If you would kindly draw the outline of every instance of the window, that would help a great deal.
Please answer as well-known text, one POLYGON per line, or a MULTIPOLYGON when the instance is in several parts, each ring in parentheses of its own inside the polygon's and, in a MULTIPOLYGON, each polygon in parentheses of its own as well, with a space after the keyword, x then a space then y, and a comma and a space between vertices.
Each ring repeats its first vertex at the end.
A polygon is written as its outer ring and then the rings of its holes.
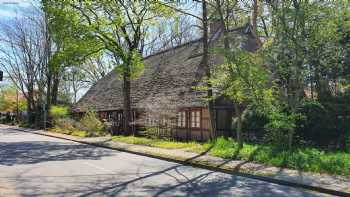
POLYGON ((200 128, 201 124, 200 123, 201 116, 200 118, 200 111, 198 110, 194 110, 196 111, 191 111, 191 127, 194 128, 200 128))
POLYGON ((186 127, 186 112, 184 111, 180 112, 178 112, 177 119, 177 126, 180 127, 186 127))

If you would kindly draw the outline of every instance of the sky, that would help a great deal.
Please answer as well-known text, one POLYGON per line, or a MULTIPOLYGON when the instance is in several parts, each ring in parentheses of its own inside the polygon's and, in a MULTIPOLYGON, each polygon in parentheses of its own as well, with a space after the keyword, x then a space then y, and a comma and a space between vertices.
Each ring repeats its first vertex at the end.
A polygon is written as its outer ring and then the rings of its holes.
POLYGON ((32 6, 32 3, 34 3, 34 0, 0 0, 0 21, 8 20, 16 16, 20 15, 23 10, 32 6))
MULTIPOLYGON (((21 16, 21 13, 25 12, 23 11, 31 7, 34 2, 33 0, 0 0, 0 23, 4 23, 11 22, 11 19, 15 18, 17 16, 21 16)), ((0 83, 0 87, 6 86, 9 84, 9 80, 5 72, 4 73, 4 81, 0 83)))
MULTIPOLYGON (((20 17, 29 10, 35 6, 33 5, 38 5, 39 0, 0 0, 0 24, 3 23, 11 24, 11 20, 12 20, 16 17, 20 17)), ((185 4, 183 8, 197 11, 194 13, 198 15, 199 15, 198 11, 199 11, 198 6, 193 6, 193 4, 185 4)), ((10 83, 9 82, 8 76, 6 76, 6 72, 4 72, 4 81, 0 83, 0 89, 2 86, 6 86, 10 83)))

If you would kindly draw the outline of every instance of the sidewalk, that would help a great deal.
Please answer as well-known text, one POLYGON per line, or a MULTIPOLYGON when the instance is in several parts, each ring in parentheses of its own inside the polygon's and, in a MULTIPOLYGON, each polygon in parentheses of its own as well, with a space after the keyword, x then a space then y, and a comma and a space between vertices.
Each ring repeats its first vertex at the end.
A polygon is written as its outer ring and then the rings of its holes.
POLYGON ((19 129, 23 131, 33 132, 33 133, 66 139, 89 144, 112 148, 114 149, 153 156, 165 159, 169 159, 190 164, 198 164, 207 166, 213 168, 228 170, 232 173, 239 173, 255 175, 272 178, 278 181, 283 181, 310 186, 348 193, 346 196, 350 196, 350 178, 332 175, 311 173, 294 170, 278 168, 250 162, 237 160, 229 160, 207 155, 205 152, 200 154, 191 152, 181 149, 168 149, 152 147, 141 145, 128 144, 114 141, 112 141, 110 137, 104 137, 84 138, 38 130, 25 129, 12 127, 14 129, 19 129))
POLYGON ((15 190, 7 180, 0 178, 0 196, 8 196, 15 197, 19 196, 16 192, 15 190))

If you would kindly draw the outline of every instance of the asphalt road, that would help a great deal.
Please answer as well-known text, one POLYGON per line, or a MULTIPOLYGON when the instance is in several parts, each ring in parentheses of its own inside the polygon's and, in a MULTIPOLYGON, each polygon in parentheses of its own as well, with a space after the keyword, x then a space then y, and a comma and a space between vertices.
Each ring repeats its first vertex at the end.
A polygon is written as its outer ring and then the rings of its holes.
POLYGON ((320 194, 285 186, 278 185, 256 180, 185 166, 179 164, 132 154, 95 147, 49 137, 26 133, 0 127, 0 196, 102 196, 228 196, 284 196, 288 197, 295 196, 321 196, 320 194))

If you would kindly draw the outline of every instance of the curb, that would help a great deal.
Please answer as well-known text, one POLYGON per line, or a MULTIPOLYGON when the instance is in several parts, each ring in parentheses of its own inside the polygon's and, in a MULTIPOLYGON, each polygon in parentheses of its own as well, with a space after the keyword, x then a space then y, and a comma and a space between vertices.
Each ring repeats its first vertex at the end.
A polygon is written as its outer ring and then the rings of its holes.
POLYGON ((180 164, 208 170, 213 171, 234 175, 242 177, 254 179, 271 183, 281 185, 299 188, 326 194, 339 196, 350 197, 350 193, 335 190, 314 186, 288 181, 277 179, 271 177, 249 174, 250 173, 234 172, 228 169, 220 168, 189 161, 187 160, 183 160, 160 156, 152 154, 133 151, 128 150, 123 148, 119 148, 107 146, 102 144, 82 141, 48 134, 17 128, 9 128, 11 129, 23 132, 28 132, 33 133, 39 135, 61 139, 79 143, 97 147, 129 153, 137 155, 142 156, 163 160, 180 164))

